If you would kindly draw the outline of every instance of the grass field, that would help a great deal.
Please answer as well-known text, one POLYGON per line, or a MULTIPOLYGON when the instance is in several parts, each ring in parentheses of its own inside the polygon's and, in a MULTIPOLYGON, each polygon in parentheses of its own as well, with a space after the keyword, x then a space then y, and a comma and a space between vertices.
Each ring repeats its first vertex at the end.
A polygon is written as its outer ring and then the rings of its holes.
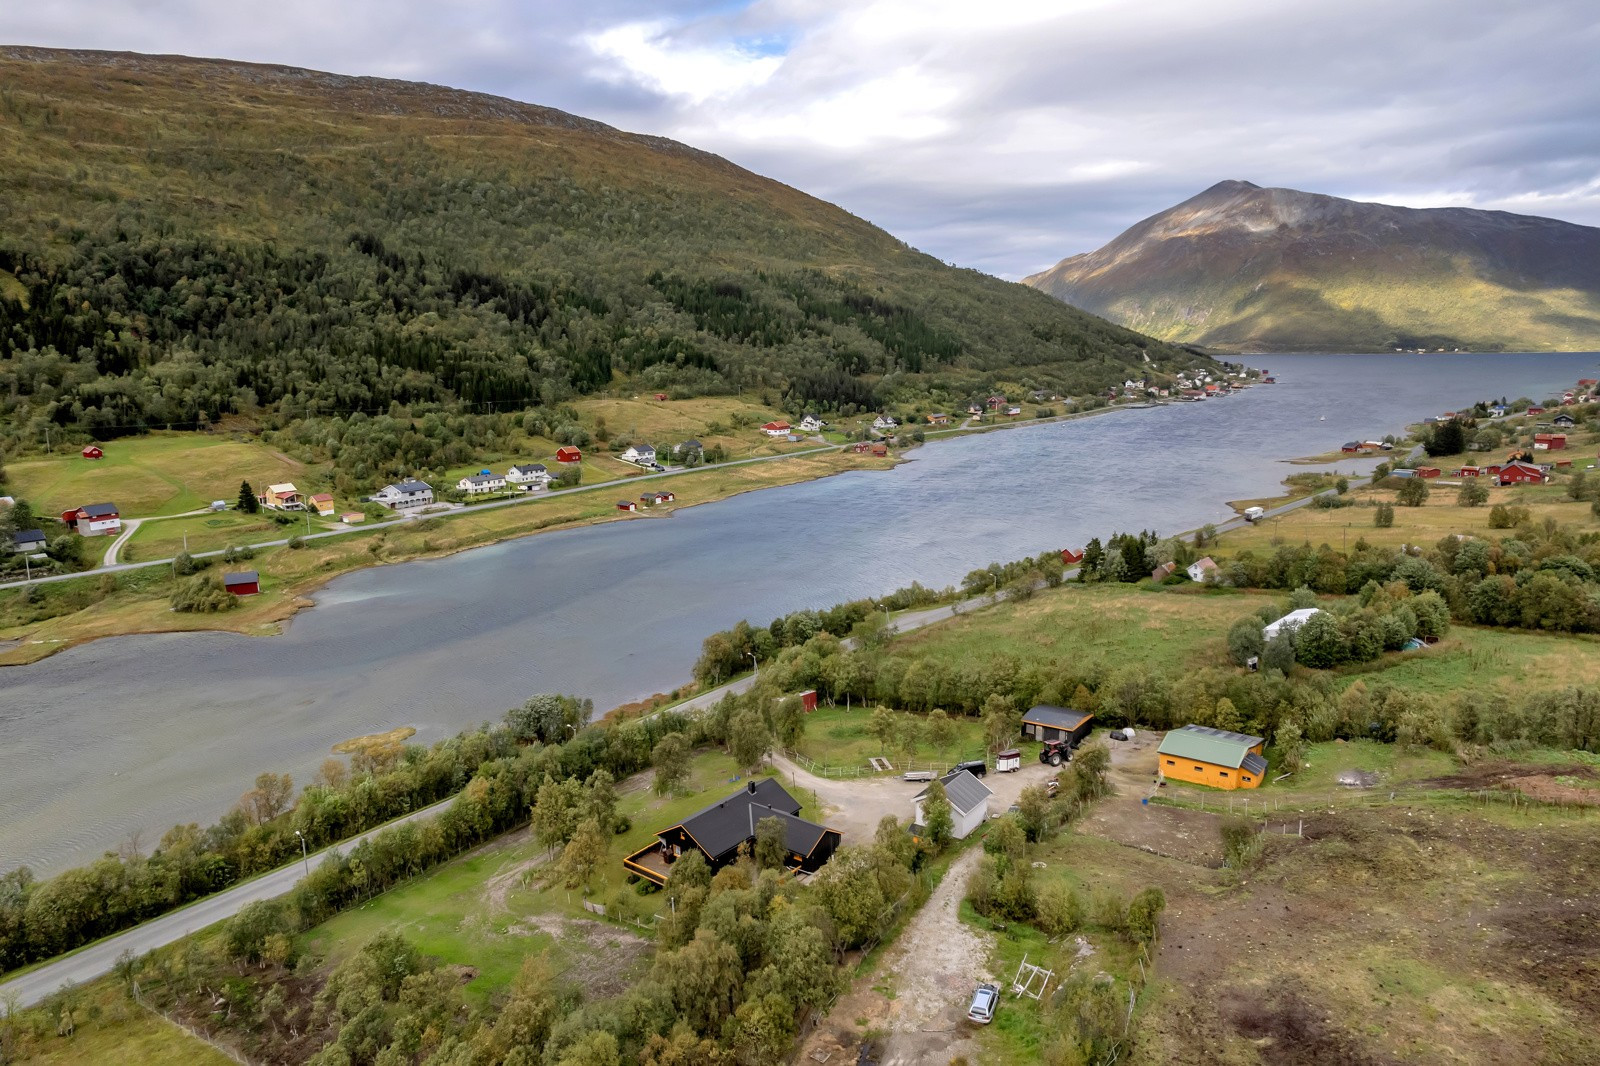
POLYGON ((211 501, 220 499, 235 503, 241 480, 248 480, 258 492, 271 483, 292 482, 306 492, 320 491, 321 473, 268 447, 218 434, 159 432, 140 437, 124 438, 104 443, 104 459, 84 460, 75 448, 64 454, 11 459, 6 467, 14 493, 29 500, 38 514, 59 514, 68 508, 99 501, 115 502, 125 517, 178 514, 208 506, 211 501))
MULTIPOLYGON (((806 732, 798 748, 801 753, 826 766, 864 767, 872 756, 884 755, 898 767, 906 758, 906 751, 896 742, 886 751, 868 729, 875 708, 857 705, 853 708, 821 706, 805 719, 806 732)), ((919 741, 910 756, 914 762, 950 763, 984 756, 985 747, 981 722, 958 713, 950 717, 956 739, 947 748, 939 749, 928 743, 925 730, 926 716, 898 711, 890 711, 903 730, 905 722, 912 722, 919 731, 919 741)))
POLYGON ((231 510, 223 512, 171 518, 144 522, 119 553, 119 561, 125 562, 172 557, 184 550, 195 553, 306 534, 307 530, 318 532, 337 527, 335 523, 312 514, 308 521, 304 513, 290 513, 295 520, 287 525, 278 525, 268 511, 252 514, 231 510))
MULTIPOLYGON (((590 987, 597 976, 607 982, 625 978, 628 966, 608 970, 612 963, 630 964, 648 953, 648 931, 596 920, 582 908, 585 891, 568 889, 555 878, 545 849, 522 830, 447 864, 302 934, 302 947, 331 962, 344 958, 380 931, 399 930, 429 956, 474 970, 466 990, 481 1001, 509 983, 528 954, 547 953, 555 969, 590 987), (609 950, 616 959, 595 959, 609 950)), ((632 822, 629 829, 610 840, 606 859, 587 891, 587 898, 605 903, 609 915, 649 922, 660 905, 660 896, 640 894, 627 882, 621 859, 655 839, 655 834, 734 790, 742 783, 730 757, 716 750, 697 755, 682 793, 661 797, 649 790, 649 772, 639 775, 619 798, 618 811, 632 822)), ((807 812, 817 809, 814 794, 784 783, 807 812)))
POLYGON ((168 1066, 180 1062, 188 1066, 231 1066, 233 1061, 218 1050, 129 1001, 114 983, 106 980, 87 990, 74 1016, 77 1032, 69 1038, 56 1037, 53 1028, 30 1037, 21 1045, 19 1057, 10 1061, 26 1066, 102 1066, 111 1062, 123 1066, 168 1066))
MULTIPOLYGON (((1139 994, 1131 1031, 1137 1039, 1132 1064, 1201 1061, 1278 1066, 1305 1063, 1592 1061, 1600 1054, 1600 971, 1593 966, 1600 930, 1577 917, 1600 905, 1589 871, 1600 852, 1600 818, 1553 811, 1479 813, 1442 803, 1322 813, 1305 819, 1305 837, 1269 835, 1259 866, 1240 874, 1072 830, 1034 852, 1036 885, 1063 880, 1089 902, 1098 891, 1127 899, 1146 886, 1160 887, 1168 900, 1149 985, 1139 994)), ((1051 944, 1030 927, 1012 925, 997 934, 992 969, 1009 979, 1023 955, 1056 971, 1106 975, 1124 1008, 1138 967, 1127 941, 1090 921, 1080 936, 1051 944)), ((983 1033, 987 1063, 1032 1063, 1056 1021, 1039 1005, 1006 993, 994 1025, 983 1033)), ((1220 816, 1150 808, 1150 818, 1180 818, 1195 835, 1215 834, 1220 816)))

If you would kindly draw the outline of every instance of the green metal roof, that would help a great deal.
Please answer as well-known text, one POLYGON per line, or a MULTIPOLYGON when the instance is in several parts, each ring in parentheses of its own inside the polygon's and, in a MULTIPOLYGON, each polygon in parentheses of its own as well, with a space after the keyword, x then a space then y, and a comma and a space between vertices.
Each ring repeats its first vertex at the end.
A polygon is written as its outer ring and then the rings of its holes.
POLYGON ((1263 738, 1208 727, 1189 725, 1168 732, 1158 749, 1159 753, 1232 768, 1240 768, 1253 746, 1262 743, 1263 738))

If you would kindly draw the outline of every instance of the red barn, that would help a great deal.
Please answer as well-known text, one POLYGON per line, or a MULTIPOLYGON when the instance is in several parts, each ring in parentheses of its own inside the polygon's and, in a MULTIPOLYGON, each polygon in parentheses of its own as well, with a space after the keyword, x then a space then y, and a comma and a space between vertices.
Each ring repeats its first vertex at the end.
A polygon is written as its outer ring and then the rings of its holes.
POLYGON ((1566 448, 1567 442, 1567 435, 1562 433, 1536 433, 1534 439, 1534 449, 1539 450, 1562 450, 1566 448))
POLYGON ((634 502, 630 500, 620 500, 616 505, 616 509, 623 511, 638 511, 638 505, 634 502))
POLYGON ((1083 551, 1070 549, 1062 549, 1060 553, 1063 563, 1069 566, 1076 565, 1082 562, 1084 555, 1083 551))
POLYGON ((556 461, 563 464, 578 463, 582 461, 582 455, 581 450, 575 447, 565 446, 558 449, 556 456, 556 461))
POLYGON ((1526 409, 1526 414, 1533 415, 1544 413, 1545 409, 1543 406, 1535 405, 1536 406, 1531 406, 1526 409))
POLYGON ((1432 467, 1419 467, 1416 472, 1418 477, 1425 478, 1437 478, 1441 476, 1441 469, 1432 467))
POLYGON ((225 573, 223 581, 225 589, 236 596, 254 595, 259 593, 259 575, 256 570, 225 573))
POLYGON ((1509 463, 1502 467, 1499 473, 1499 483, 1503 485, 1524 484, 1543 484, 1547 480, 1545 473, 1540 467, 1519 460, 1509 463))
POLYGON ((1479 468, 1475 466, 1465 466, 1456 471, 1455 477, 1478 477, 1480 473, 1479 468))
POLYGON ((802 692, 800 695, 803 710, 808 713, 815 711, 818 701, 817 693, 815 689, 802 692))
POLYGON ((84 447, 81 452, 82 457, 89 459, 102 459, 104 454, 100 447, 91 444, 84 447))

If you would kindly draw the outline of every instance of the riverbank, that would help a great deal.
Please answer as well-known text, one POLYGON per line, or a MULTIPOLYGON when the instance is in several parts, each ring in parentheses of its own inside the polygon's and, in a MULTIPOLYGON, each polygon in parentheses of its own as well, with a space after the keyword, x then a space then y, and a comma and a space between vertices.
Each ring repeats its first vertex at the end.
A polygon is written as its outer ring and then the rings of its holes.
POLYGON ((100 586, 86 597, 68 584, 95 586, 92 570, 77 581, 0 591, 0 621, 31 610, 50 611, 52 598, 70 608, 50 617, 14 622, 0 629, 0 666, 23 666, 89 641, 137 634, 223 632, 249 636, 276 636, 298 612, 316 605, 311 596, 334 578, 372 567, 439 558, 556 529, 671 516, 674 512, 768 488, 795 484, 850 471, 887 471, 900 462, 831 448, 767 461, 726 464, 652 478, 640 477, 502 507, 453 512, 330 536, 303 538, 300 547, 281 545, 265 549, 243 564, 261 573, 261 594, 242 599, 233 610, 203 615, 174 612, 168 602, 174 584, 170 572, 158 565, 100 575, 100 586), (668 482, 677 499, 636 513, 617 510, 617 500, 636 498, 631 486, 640 482, 664 488, 668 482))

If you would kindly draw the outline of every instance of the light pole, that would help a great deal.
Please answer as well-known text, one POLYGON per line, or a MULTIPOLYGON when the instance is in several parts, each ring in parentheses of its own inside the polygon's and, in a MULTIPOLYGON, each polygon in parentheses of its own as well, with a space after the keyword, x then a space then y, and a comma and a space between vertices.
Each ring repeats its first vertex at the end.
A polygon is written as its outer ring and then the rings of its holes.
POLYGON ((753 667, 753 673, 758 676, 759 674, 759 662, 756 654, 753 651, 746 654, 752 659, 753 667))
POLYGON ((300 830, 295 830, 295 834, 299 839, 302 849, 303 862, 306 876, 309 879, 309 863, 307 846, 305 838, 303 834, 300 830))

